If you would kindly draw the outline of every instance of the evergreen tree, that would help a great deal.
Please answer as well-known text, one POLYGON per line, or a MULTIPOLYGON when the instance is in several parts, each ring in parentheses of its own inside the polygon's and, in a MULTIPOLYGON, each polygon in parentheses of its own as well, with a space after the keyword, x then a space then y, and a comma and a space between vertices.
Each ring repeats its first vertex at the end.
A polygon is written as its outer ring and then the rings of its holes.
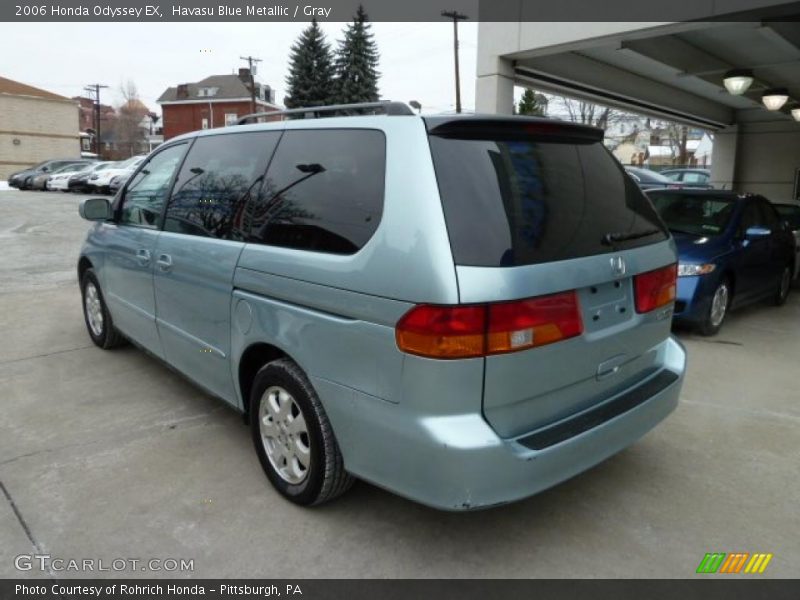
POLYGON ((305 29, 291 48, 289 71, 287 79, 287 95, 284 102, 287 108, 298 108, 312 106, 328 105, 335 103, 334 84, 334 75, 331 49, 316 19, 312 19, 311 25, 305 29))
POLYGON ((378 86, 379 74, 377 70, 379 54, 366 12, 360 4, 352 23, 348 25, 344 33, 344 38, 340 40, 335 59, 335 78, 336 101, 343 104, 379 101, 378 86))
POLYGON ((540 116, 546 116, 548 104, 548 100, 543 94, 537 93, 530 89, 526 89, 518 105, 517 112, 519 115, 540 116))

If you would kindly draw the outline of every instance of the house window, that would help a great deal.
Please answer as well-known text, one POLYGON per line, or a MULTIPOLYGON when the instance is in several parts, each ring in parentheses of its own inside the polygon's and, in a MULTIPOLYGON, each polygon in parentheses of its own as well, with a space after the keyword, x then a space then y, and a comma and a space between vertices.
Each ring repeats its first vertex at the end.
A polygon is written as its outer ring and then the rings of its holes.
POLYGON ((216 95, 219 88, 214 87, 210 88, 198 88, 198 96, 203 97, 211 97, 216 95))
POLYGON ((90 140, 89 138, 82 138, 81 141, 81 146, 83 151, 90 151, 91 147, 90 140))
POLYGON ((209 127, 209 123, 208 118, 203 117, 202 120, 201 128, 204 129, 208 129, 209 127))
POLYGON ((237 123, 238 118, 239 118, 237 113, 225 113, 225 126, 229 126, 234 125, 237 123))

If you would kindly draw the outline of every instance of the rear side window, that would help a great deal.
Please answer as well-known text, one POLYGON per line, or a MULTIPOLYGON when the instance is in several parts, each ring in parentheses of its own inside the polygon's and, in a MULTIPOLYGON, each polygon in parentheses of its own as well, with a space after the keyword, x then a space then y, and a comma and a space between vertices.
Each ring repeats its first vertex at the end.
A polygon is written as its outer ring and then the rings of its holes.
POLYGON ((506 133, 496 139, 483 139, 430 136, 431 149, 455 262, 460 265, 503 267, 535 264, 593 255, 650 244, 668 238, 663 225, 647 199, 600 142, 546 138, 524 133, 510 139, 506 133), (612 246, 605 240, 610 234, 616 240, 612 246))
POLYGON ((385 162, 385 139, 382 132, 375 130, 293 130, 285 132, 269 168, 268 177, 258 202, 253 211, 249 240, 263 244, 337 254, 351 254, 356 252, 371 238, 381 219, 383 205, 385 162))
POLYGON ((197 138, 186 158, 175 183, 166 216, 164 231, 224 239, 244 240, 250 225, 248 218, 248 201, 259 192, 269 160, 273 153, 280 137, 280 132, 255 132, 247 133, 204 136, 197 138))

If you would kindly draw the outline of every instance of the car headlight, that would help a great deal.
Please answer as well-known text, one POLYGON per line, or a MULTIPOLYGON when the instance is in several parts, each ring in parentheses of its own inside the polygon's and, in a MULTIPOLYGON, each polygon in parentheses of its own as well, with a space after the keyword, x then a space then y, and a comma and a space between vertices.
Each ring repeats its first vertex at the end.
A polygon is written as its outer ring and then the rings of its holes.
POLYGON ((704 275, 714 271, 716 265, 710 263, 706 264, 697 264, 679 263, 678 270, 678 277, 704 275))

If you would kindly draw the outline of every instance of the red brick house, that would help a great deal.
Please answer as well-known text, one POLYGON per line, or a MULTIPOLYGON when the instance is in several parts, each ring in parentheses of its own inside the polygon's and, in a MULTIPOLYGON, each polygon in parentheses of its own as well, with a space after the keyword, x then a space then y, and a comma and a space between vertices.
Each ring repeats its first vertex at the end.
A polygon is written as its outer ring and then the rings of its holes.
MULTIPOLYGON (((242 67, 237 75, 213 75, 195 83, 185 83, 167 89, 159 98, 157 102, 161 106, 163 115, 162 120, 163 132, 165 140, 187 132, 204 129, 228 126, 236 123, 237 119, 252 112, 251 92, 250 87, 251 78, 249 69, 242 67)), ((274 92, 270 87, 255 81, 256 112, 268 112, 280 110, 274 103, 274 92)))

